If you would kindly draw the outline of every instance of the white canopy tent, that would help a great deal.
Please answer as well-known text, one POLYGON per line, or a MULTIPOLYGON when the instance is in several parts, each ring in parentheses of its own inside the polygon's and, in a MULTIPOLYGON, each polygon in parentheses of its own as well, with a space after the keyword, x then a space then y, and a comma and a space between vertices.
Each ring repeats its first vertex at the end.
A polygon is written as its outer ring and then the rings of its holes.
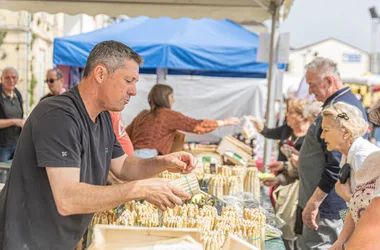
MULTIPOLYGON (((65 0, 0 0, 0 8, 16 11, 24 10, 32 13, 44 11, 53 14, 62 12, 68 14, 78 14, 82 13, 90 15, 105 14, 109 16, 126 15, 133 17, 142 15, 152 17, 168 16, 173 18, 188 17, 195 19, 207 17, 214 19, 223 19, 227 18, 236 21, 254 21, 261 22, 271 18, 270 9, 270 4, 272 0, 138 0, 83 0, 79 1, 65 0)), ((285 0, 283 4, 284 9, 285 18, 290 9, 294 0, 285 0)), ((280 4, 283 0, 274 0, 280 4)))
POLYGON ((376 86, 380 86, 380 75, 369 75, 367 76, 349 77, 342 77, 343 82, 346 83, 350 83, 367 86, 369 87, 376 86))

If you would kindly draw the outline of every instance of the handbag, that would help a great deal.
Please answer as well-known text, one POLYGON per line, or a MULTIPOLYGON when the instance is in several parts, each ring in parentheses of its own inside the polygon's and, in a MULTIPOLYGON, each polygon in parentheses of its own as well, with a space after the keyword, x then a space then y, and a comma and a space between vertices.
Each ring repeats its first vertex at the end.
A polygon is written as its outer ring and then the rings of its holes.
POLYGON ((297 237, 295 232, 296 214, 298 204, 299 190, 299 181, 297 180, 289 185, 283 186, 279 186, 273 193, 273 198, 276 202, 275 209, 275 214, 286 222, 285 226, 282 227, 281 230, 283 233, 283 238, 287 240, 295 240, 297 237))

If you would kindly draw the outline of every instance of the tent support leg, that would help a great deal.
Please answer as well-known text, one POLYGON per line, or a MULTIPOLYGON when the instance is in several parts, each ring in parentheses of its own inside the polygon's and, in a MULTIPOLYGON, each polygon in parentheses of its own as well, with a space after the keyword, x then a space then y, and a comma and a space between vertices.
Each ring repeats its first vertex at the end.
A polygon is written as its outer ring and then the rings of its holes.
MULTIPOLYGON (((268 74, 267 79, 268 93, 267 97, 266 120, 266 127, 274 127, 275 123, 275 112, 274 108, 275 96, 275 76, 277 69, 277 65, 275 61, 276 53, 276 48, 275 44, 277 43, 276 34, 276 29, 277 21, 279 6, 275 2, 271 2, 272 18, 271 30, 269 62, 268 74)), ((270 163, 272 154, 272 149, 273 141, 265 138, 264 155, 262 172, 268 171, 264 166, 269 163, 270 163)))

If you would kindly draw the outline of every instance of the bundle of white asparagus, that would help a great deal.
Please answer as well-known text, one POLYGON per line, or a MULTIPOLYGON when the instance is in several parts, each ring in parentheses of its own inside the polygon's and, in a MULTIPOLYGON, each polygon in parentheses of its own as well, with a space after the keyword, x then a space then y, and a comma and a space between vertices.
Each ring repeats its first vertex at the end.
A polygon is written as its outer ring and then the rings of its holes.
POLYGON ((191 194, 191 196, 193 196, 201 193, 201 192, 198 181, 194 173, 189 173, 191 174, 183 175, 182 177, 172 181, 170 181, 170 183, 177 187, 178 187, 187 192, 191 194))
POLYGON ((247 192, 253 193, 255 198, 258 200, 260 200, 260 185, 259 172, 257 168, 255 167, 249 167, 248 169, 247 167, 247 172, 245 177, 244 186, 244 191, 247 192))

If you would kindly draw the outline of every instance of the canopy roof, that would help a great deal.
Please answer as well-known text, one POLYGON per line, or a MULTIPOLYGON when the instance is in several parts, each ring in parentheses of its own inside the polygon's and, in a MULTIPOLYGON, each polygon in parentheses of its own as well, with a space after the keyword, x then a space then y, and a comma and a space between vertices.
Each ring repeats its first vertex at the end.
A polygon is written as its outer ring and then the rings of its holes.
MULTIPOLYGON (((53 14, 57 13, 78 14, 84 13, 90 15, 105 14, 109 16, 126 15, 133 17, 144 15, 144 16, 155 17, 168 16, 173 18, 188 17, 197 19, 206 17, 219 20, 226 18, 237 21, 254 21, 261 22, 270 18, 269 7, 271 0, 137 0, 83 0, 79 1, 67 0, 0 0, 0 8, 16 11, 26 10, 33 13, 43 11, 53 14)), ((294 0, 284 0, 284 17, 286 17, 294 0)), ((280 2, 280 0, 275 1, 280 2)))
POLYGON ((116 40, 129 46, 142 56, 145 62, 142 68, 149 69, 162 68, 182 70, 254 73, 265 73, 267 69, 267 63, 256 63, 256 57, 258 45, 258 35, 249 31, 229 20, 215 20, 207 18, 196 20, 188 18, 173 19, 168 17, 152 18, 142 16, 124 21, 99 30, 74 36, 58 38, 54 39, 54 64, 77 66, 84 66, 91 50, 97 43, 107 40, 116 40))

